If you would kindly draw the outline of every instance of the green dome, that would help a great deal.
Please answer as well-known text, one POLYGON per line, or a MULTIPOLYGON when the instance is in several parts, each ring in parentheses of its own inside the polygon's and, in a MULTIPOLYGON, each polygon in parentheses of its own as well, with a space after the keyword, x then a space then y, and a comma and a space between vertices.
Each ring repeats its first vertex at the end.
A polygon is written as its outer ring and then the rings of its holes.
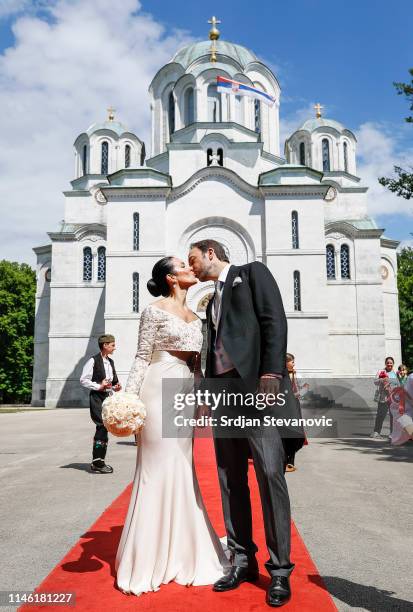
POLYGON ((87 130, 86 133, 89 136, 99 130, 105 129, 106 130, 110 130, 116 133, 119 137, 123 134, 130 131, 121 123, 117 121, 105 120, 107 121, 92 124, 87 130))
MULTIPOLYGON (((211 45, 211 40, 191 44, 178 51, 172 59, 171 62, 180 63, 185 69, 196 60, 201 57, 206 55, 210 55, 211 45)), ((244 68, 248 64, 257 60, 256 55, 251 51, 243 46, 225 41, 218 40, 216 43, 216 50, 218 54, 229 56, 234 59, 244 68)))
POLYGON ((303 130, 307 131, 312 132, 318 128, 323 127, 329 127, 334 129, 342 133, 346 128, 340 123, 334 120, 327 119, 323 117, 319 118, 314 118, 307 120, 299 127, 297 131, 303 130))

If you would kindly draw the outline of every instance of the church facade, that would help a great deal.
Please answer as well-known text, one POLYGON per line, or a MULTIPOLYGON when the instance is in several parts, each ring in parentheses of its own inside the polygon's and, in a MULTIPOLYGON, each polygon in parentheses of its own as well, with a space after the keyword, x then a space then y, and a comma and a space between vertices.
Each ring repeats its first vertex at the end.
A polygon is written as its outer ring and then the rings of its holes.
MULTIPOLYGON (((50 244, 33 249, 37 256, 37 290, 33 389, 32 404, 52 407, 87 405, 87 397, 78 380, 86 357, 97 352, 97 337, 105 331, 116 335, 115 361, 121 382, 125 382, 136 348, 140 312, 153 299, 145 288, 155 262, 170 253, 185 259, 190 243, 208 237, 222 241, 235 265, 258 260, 268 265, 280 288, 289 325, 288 350, 296 355, 297 366, 303 375, 318 377, 372 377, 388 354, 401 361, 396 268, 396 242, 386 237, 367 212, 365 187, 357 176, 355 134, 336 121, 322 117, 320 110, 287 139, 284 150, 280 150, 279 135, 280 86, 274 74, 249 49, 212 37, 212 41, 198 42, 181 49, 155 76, 149 89, 152 118, 151 157, 145 161, 144 143, 116 120, 111 109, 107 121, 93 125, 75 140, 76 176, 65 196, 64 220, 58 230, 49 232, 50 244), (223 94, 216 89, 218 75, 264 91, 276 100, 272 106, 233 91, 223 94)), ((189 305, 202 318, 214 283, 201 283, 190 289, 189 305)))

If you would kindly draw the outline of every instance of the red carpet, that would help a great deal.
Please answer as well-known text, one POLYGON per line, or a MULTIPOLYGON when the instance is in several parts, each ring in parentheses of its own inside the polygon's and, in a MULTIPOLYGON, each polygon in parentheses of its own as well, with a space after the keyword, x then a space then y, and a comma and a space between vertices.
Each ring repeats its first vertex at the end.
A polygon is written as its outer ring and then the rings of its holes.
MULTIPOLYGON (((172 583, 162 586, 159 592, 145 594, 139 597, 126 595, 117 590, 115 586, 114 561, 124 519, 128 505, 131 486, 126 489, 98 519, 90 529, 51 572, 35 591, 42 592, 76 592, 76 604, 74 609, 82 612, 108 610, 112 612, 143 611, 181 612, 214 611, 248 612, 271 609, 265 604, 265 592, 269 579, 263 564, 267 557, 258 488, 252 467, 249 473, 254 525, 254 539, 259 548, 258 559, 261 569, 261 580, 255 585, 244 583, 239 589, 226 593, 213 593, 210 587, 183 587, 172 583)), ((291 578, 293 598, 282 610, 299 612, 324 612, 337 610, 296 528, 292 524, 292 560, 296 566, 291 578)), ((211 439, 196 439, 195 452, 197 472, 207 509, 219 536, 225 533, 221 509, 220 495, 211 439)), ((38 610, 43 609, 47 611, 71 609, 61 605, 34 606, 24 605, 18 610, 38 610)))

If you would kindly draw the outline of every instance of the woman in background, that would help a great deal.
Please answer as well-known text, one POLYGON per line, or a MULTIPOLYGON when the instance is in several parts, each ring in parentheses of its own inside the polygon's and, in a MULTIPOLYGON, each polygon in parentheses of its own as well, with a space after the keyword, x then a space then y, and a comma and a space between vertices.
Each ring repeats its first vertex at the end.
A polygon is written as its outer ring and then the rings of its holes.
POLYGON ((390 416, 390 436, 393 428, 393 417, 389 408, 390 393, 392 388, 398 386, 399 382, 397 374, 394 370, 394 358, 389 356, 385 360, 385 368, 377 373, 374 383, 377 387, 374 397, 374 401, 378 404, 373 433, 369 436, 372 438, 381 440, 384 438, 381 434, 382 427, 387 414, 390 416))

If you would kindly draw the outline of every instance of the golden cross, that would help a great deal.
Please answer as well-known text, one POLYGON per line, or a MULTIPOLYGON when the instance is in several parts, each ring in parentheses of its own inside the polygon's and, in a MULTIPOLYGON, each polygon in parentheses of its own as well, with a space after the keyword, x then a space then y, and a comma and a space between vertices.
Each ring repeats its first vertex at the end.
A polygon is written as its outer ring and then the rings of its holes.
POLYGON ((321 118, 322 115, 321 110, 321 109, 325 108, 319 103, 318 102, 315 106, 314 104, 314 108, 316 111, 316 118, 321 118))
POLYGON ((107 109, 108 115, 108 119, 109 121, 113 121, 115 116, 114 114, 116 109, 111 106, 107 109))
POLYGON ((217 40, 219 37, 219 31, 216 26, 217 24, 221 24, 221 21, 219 20, 214 16, 209 20, 208 19, 208 23, 212 25, 212 27, 209 33, 209 36, 211 40, 217 40))
POLYGON ((210 60, 213 64, 217 61, 216 50, 217 52, 216 45, 216 41, 219 39, 220 33, 216 26, 216 25, 221 23, 221 21, 217 20, 215 16, 214 16, 207 22, 212 25, 212 26, 209 32, 209 37, 211 41, 211 46, 210 50, 211 54, 210 60))

